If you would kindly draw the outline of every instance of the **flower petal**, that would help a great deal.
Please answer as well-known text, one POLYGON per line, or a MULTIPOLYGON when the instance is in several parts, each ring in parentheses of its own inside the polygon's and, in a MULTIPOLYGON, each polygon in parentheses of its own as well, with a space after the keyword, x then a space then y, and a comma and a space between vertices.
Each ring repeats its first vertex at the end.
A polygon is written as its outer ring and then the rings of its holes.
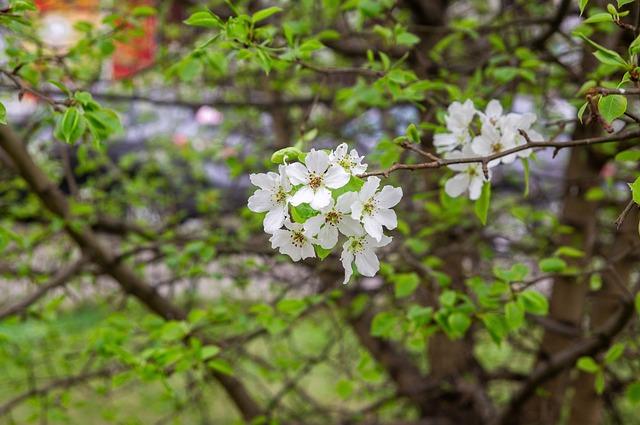
POLYGON ((307 184, 309 180, 309 172, 303 164, 299 163, 294 163, 286 166, 286 172, 292 184, 296 185, 301 184, 307 184))
POLYGON ((302 203, 311 203, 314 198, 314 193, 311 188, 307 186, 303 186, 290 198, 290 203, 295 206, 299 205, 302 203))
POLYGON ((344 186, 349 182, 350 176, 342 167, 334 165, 329 168, 326 173, 324 177, 324 182, 327 187, 334 189, 340 188, 344 186))
POLYGON ((399 203, 403 195, 402 189, 398 187, 393 187, 388 185, 383 187, 383 189, 374 197, 378 202, 378 206, 381 208, 391 208, 399 203))
POLYGON ((366 201, 374 195, 380 184, 380 179, 375 176, 370 176, 363 185, 359 193, 359 197, 361 201, 366 201))
POLYGON ((311 236, 316 236, 319 232, 321 227, 325 220, 325 215, 318 215, 308 218, 304 223, 305 233, 311 236))
POLYGON ((354 259, 354 255, 348 250, 348 248, 350 241, 348 241, 343 244, 343 250, 341 256, 341 262, 344 268, 345 272, 345 276, 343 284, 347 284, 353 274, 352 265, 354 259))
POLYGON ((265 190, 271 189, 275 187, 275 181, 268 174, 264 173, 252 173, 249 177, 252 184, 259 187, 261 189, 267 189, 265 190))
POLYGON ((251 211, 261 213, 269 210, 274 207, 272 196, 272 192, 267 190, 259 189, 248 199, 248 207, 251 211))
POLYGON ((482 191, 482 187, 484 183, 483 177, 477 176, 470 180, 469 187, 469 196, 471 200, 477 200, 480 196, 482 191))
POLYGON ((310 149, 312 150, 307 155, 305 159, 305 163, 309 171, 315 173, 319 174, 323 174, 327 169, 329 165, 329 157, 326 152, 322 151, 318 151, 314 149, 310 149))
POLYGON ((279 229, 283 226, 286 216, 286 207, 277 207, 267 213, 264 219, 263 223, 264 231, 267 233, 272 233, 279 229))
POLYGON ((316 210, 319 210, 329 205, 331 201, 331 193, 328 189, 324 187, 320 187, 315 193, 310 203, 311 207, 316 210))
POLYGON ((343 234, 347 236, 360 236, 364 234, 364 230, 361 224, 356 220, 349 216, 343 216, 339 222, 337 226, 339 231, 343 234))
POLYGON ((445 183, 445 192, 451 197, 457 197, 467 190, 469 186, 469 182, 470 178, 468 174, 464 173, 461 173, 456 175, 450 179, 445 183))
POLYGON ((393 210, 389 209, 379 209, 374 217, 380 224, 390 230, 396 229, 397 225, 397 218, 396 214, 393 210))
POLYGON ((376 220, 370 216, 365 216, 363 219, 364 228, 367 233, 373 238, 377 241, 381 240, 383 233, 382 225, 376 220))
POLYGON ((315 257, 315 251, 312 244, 309 242, 305 242, 302 247, 301 250, 301 257, 302 259, 311 258, 315 257))
POLYGON ((355 261, 357 269, 359 273, 365 276, 371 277, 375 275, 378 271, 380 266, 378 259, 373 250, 365 250, 355 254, 355 261))
POLYGON ((330 249, 334 247, 337 243, 338 239, 338 231, 335 226, 327 225, 321 228, 319 233, 317 239, 321 247, 325 249, 330 249))
POLYGON ((336 203, 336 210, 342 213, 350 213, 352 205, 357 202, 358 196, 357 192, 347 192, 338 197, 336 203))

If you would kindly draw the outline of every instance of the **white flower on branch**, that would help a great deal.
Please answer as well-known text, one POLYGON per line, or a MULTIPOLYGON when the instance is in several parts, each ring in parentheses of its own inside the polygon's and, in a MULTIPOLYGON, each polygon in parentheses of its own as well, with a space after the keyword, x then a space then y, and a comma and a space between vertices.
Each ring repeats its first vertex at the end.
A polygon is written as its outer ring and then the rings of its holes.
POLYGON ((393 238, 383 235, 379 241, 366 234, 362 226, 358 226, 343 245, 343 250, 341 256, 341 261, 345 271, 345 276, 343 284, 347 284, 353 273, 353 266, 354 260, 357 271, 364 276, 372 277, 377 273, 380 267, 379 261, 375 253, 375 249, 388 245, 393 238))
POLYGON ((281 227, 288 216, 288 202, 292 186, 287 177, 285 171, 284 166, 279 166, 279 174, 274 172, 253 174, 249 175, 251 183, 260 188, 248 199, 248 207, 251 211, 260 213, 267 212, 263 222, 264 230, 267 233, 272 233, 281 227))
POLYGON ((469 127, 477 112, 471 100, 466 100, 464 103, 454 102, 449 106, 445 119, 446 126, 449 131, 448 133, 435 134, 434 139, 434 145, 438 153, 453 151, 458 148, 465 146, 471 142, 471 136, 469 127))
POLYGON ((319 210, 329 205, 331 198, 331 191, 328 189, 337 189, 347 184, 350 178, 349 174, 340 166, 336 165, 330 165, 329 157, 327 153, 312 149, 305 159, 305 165, 297 162, 287 166, 287 173, 291 181, 295 185, 303 185, 292 197, 290 201, 292 205, 296 206, 302 203, 309 203, 313 209, 319 210))
POLYGON ((279 248, 279 252, 290 256, 293 261, 297 261, 308 258, 315 257, 315 251, 313 246, 314 240, 301 223, 293 223, 287 219, 284 223, 286 229, 279 229, 274 232, 270 239, 273 249, 279 248))
POLYGON ((387 185, 380 192, 376 192, 380 184, 380 178, 373 176, 367 179, 360 191, 357 195, 353 196, 353 203, 351 209, 353 218, 362 222, 367 233, 377 241, 381 241, 383 237, 383 226, 390 230, 395 229, 397 225, 397 219, 396 214, 391 208, 398 204, 402 197, 403 193, 401 188, 397 188, 387 185))
POLYGON ((330 164, 333 165, 337 165, 343 168, 348 174, 356 175, 364 173, 367 168, 367 164, 363 164, 364 156, 359 156, 356 150, 352 149, 349 153, 347 143, 342 143, 333 151, 329 154, 330 164))
POLYGON ((354 201, 355 192, 349 192, 340 196, 334 204, 333 198, 328 206, 320 210, 320 214, 307 219, 304 225, 305 230, 312 236, 317 236, 317 240, 320 246, 325 249, 331 249, 337 244, 338 240, 339 232, 345 235, 349 235, 354 234, 361 225, 351 217, 351 206, 354 201))
MULTIPOLYGON (((481 194, 483 185, 486 180, 482 169, 482 164, 478 162, 447 165, 448 167, 458 173, 445 182, 445 192, 452 197, 457 197, 468 190, 470 200, 477 200, 481 194)), ((466 158, 473 156, 473 152, 468 149, 453 152, 447 156, 447 159, 466 158)), ((488 170, 490 180, 492 170, 488 170)))

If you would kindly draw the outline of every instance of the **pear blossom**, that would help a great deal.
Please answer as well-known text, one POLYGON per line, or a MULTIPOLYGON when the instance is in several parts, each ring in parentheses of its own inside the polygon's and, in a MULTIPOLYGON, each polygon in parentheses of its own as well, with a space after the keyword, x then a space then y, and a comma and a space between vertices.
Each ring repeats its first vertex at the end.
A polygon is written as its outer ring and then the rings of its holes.
POLYGON ((251 211, 260 213, 267 212, 263 222, 264 231, 267 233, 272 233, 281 227, 288 216, 288 206, 289 198, 292 187, 286 174, 284 166, 279 166, 279 173, 274 172, 251 174, 250 179, 251 183, 260 188, 248 199, 248 207, 251 211))
POLYGON ((315 241, 301 223, 296 223, 286 220, 284 223, 286 229, 277 229, 269 239, 274 249, 278 248, 280 252, 290 256, 293 261, 297 261, 308 258, 315 257, 315 251, 313 245, 315 241))
POLYGON ((469 129, 471 123, 477 112, 471 100, 467 99, 464 103, 454 102, 449 106, 445 118, 445 122, 448 132, 434 135, 434 145, 438 153, 449 152, 466 145, 471 142, 471 135, 469 129))
MULTIPOLYGON (((511 131, 503 132, 489 123, 482 124, 481 134, 475 137, 471 145, 472 150, 476 155, 487 156, 502 152, 516 146, 514 136, 511 131)), ((489 162, 488 165, 492 167, 500 163, 501 162, 506 164, 511 163, 516 159, 516 153, 512 153, 489 162)))
POLYGON ((483 124, 484 125, 499 126, 504 117, 503 114, 503 110, 502 106, 498 100, 493 99, 488 103, 484 112, 479 112, 478 114, 483 124))
POLYGON ((364 156, 359 156, 355 148, 348 152, 348 147, 346 143, 342 143, 333 151, 329 155, 330 165, 340 165, 348 174, 356 175, 364 173, 369 165, 363 164, 364 156))
POLYGON ((332 198, 329 205, 320 210, 320 214, 309 218, 305 221, 304 226, 305 230, 312 236, 317 236, 317 240, 320 246, 325 249, 332 249, 338 242, 339 231, 343 234, 348 235, 353 234, 354 230, 361 226, 358 222, 351 217, 351 206, 357 197, 356 192, 349 192, 340 196, 335 203, 332 198))
MULTIPOLYGON (((542 135, 531 128, 531 127, 538 117, 532 113, 519 114, 511 113, 504 118, 503 127, 503 133, 512 135, 515 147, 526 143, 526 139, 520 134, 519 130, 523 130, 529 137, 533 141, 543 141, 544 139, 542 135)), ((517 156, 523 158, 529 157, 533 149, 524 149, 524 150, 517 152, 517 156)))
POLYGON ((398 204, 402 197, 403 193, 401 188, 397 188, 387 185, 379 192, 376 192, 380 184, 380 178, 371 175, 366 181, 351 206, 352 218, 362 222, 367 233, 379 243, 383 237, 383 226, 390 230, 396 229, 397 223, 396 213, 391 208, 398 204))
POLYGON ((330 204, 331 198, 331 191, 328 189, 337 189, 347 184, 350 178, 349 174, 340 166, 336 165, 330 165, 329 155, 325 152, 312 149, 305 159, 305 165, 297 162, 287 166, 286 171, 292 184, 297 185, 304 185, 290 198, 290 203, 295 206, 305 203, 309 203, 313 209, 319 210, 330 204))
MULTIPOLYGON (((447 167, 459 173, 445 182, 445 192, 452 197, 458 197, 467 190, 471 200, 476 200, 480 197, 485 179, 481 163, 474 163, 452 164, 447 167)), ((474 155, 468 148, 463 151, 459 151, 453 152, 447 156, 447 159, 462 158, 474 155)), ((491 175, 491 170, 489 170, 489 179, 491 175)))
POLYGON ((341 261, 345 271, 345 276, 343 284, 347 284, 353 273, 353 269, 352 265, 354 261, 358 272, 364 276, 373 277, 378 271, 380 266, 379 261, 375 253, 375 249, 381 247, 388 245, 392 239, 391 237, 384 235, 378 241, 366 233, 360 224, 358 225, 343 245, 343 250, 341 254, 341 261))

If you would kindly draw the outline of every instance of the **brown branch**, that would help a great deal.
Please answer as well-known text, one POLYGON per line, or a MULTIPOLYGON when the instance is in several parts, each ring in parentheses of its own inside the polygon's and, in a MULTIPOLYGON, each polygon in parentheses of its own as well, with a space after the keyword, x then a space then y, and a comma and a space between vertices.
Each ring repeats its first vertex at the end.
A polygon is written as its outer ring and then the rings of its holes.
POLYGON ((636 204, 635 202, 632 198, 627 204, 624 209, 619 216, 615 219, 616 228, 619 230, 628 215, 636 204))
POLYGON ((37 290, 16 303, 0 311, 0 321, 10 316, 18 314, 22 312, 35 303, 46 294, 53 289, 63 286, 82 269, 86 262, 86 258, 81 258, 72 264, 58 271, 49 282, 43 285, 39 286, 37 290))
POLYGON ((484 168, 491 161, 528 149, 533 149, 554 148, 558 150, 572 147, 583 146, 614 142, 619 142, 640 137, 640 130, 631 131, 618 134, 562 142, 550 141, 543 141, 539 142, 530 140, 525 132, 520 129, 520 133, 528 140, 524 144, 491 155, 461 158, 445 159, 440 159, 414 164, 408 164, 398 163, 385 170, 375 171, 361 174, 357 177, 365 178, 371 176, 381 176, 388 177, 390 173, 400 170, 436 169, 455 164, 482 163, 484 168))

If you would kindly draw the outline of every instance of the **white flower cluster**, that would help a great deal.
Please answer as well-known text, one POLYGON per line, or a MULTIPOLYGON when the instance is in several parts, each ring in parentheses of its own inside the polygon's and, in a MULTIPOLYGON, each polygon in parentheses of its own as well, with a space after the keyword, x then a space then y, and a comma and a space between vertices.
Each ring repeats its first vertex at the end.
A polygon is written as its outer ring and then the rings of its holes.
MULTIPOLYGON (((434 135, 434 145, 438 153, 444 154, 445 158, 459 158, 475 156, 487 156, 506 151, 527 142, 518 130, 524 130, 532 141, 543 141, 542 136, 530 128, 536 120, 536 115, 531 113, 520 114, 514 113, 503 114, 503 109, 499 101, 494 99, 489 102, 485 111, 477 110, 471 100, 467 100, 463 103, 455 102, 450 105, 445 116, 445 121, 448 132, 434 135), (474 133, 474 126, 479 128, 479 132, 474 133), (476 125, 475 117, 478 117, 479 125, 476 125)), ((449 165, 457 174, 445 183, 445 191, 449 196, 456 197, 468 191, 470 199, 475 200, 480 197, 485 179, 481 163, 466 163, 449 165)), ((489 180, 491 176, 491 168, 501 163, 507 164, 512 162, 518 157, 527 158, 531 153, 531 149, 524 149, 517 152, 503 156, 488 163, 489 173, 489 180)))
POLYGON ((295 261, 316 256, 315 244, 328 251, 337 245, 340 233, 346 237, 342 247, 341 261, 345 269, 344 283, 348 282, 353 272, 352 267, 353 262, 360 275, 374 276, 379 269, 379 262, 374 249, 390 244, 391 238, 383 234, 383 226, 392 231, 397 225, 397 216, 391 208, 398 204, 402 197, 402 189, 386 186, 379 190, 380 178, 370 176, 364 183, 356 176, 366 171, 367 165, 362 163, 363 159, 355 150, 348 151, 347 145, 343 143, 330 153, 313 149, 307 154, 303 164, 299 162, 279 166, 279 173, 270 172, 250 175, 251 182, 260 188, 248 199, 249 210, 260 213, 267 212, 263 222, 265 232, 272 235, 270 239, 273 249, 278 248, 280 252, 288 255, 295 261), (302 223, 291 221, 290 206, 294 208, 308 204, 312 212, 302 223), (354 183, 360 190, 337 194, 337 190, 354 183))

